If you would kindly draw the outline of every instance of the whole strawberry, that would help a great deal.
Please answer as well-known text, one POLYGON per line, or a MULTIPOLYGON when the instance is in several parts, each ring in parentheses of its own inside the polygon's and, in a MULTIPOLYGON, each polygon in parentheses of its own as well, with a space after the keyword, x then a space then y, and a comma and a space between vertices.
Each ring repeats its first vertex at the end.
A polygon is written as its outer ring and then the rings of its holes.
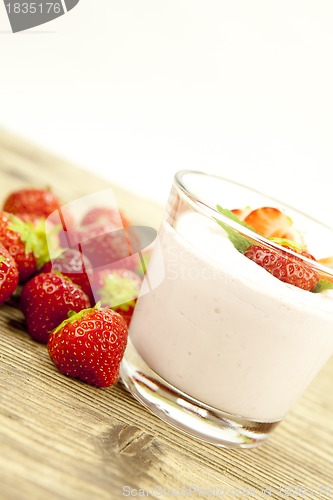
POLYGON ((142 279, 139 275, 127 269, 116 269, 112 270, 104 269, 97 274, 97 278, 95 280, 95 295, 97 300, 101 302, 103 306, 108 306, 119 313, 125 320, 128 326, 130 322, 134 311, 137 298, 141 287, 142 279))
POLYGON ((18 270, 16 264, 14 260, 4 246, 0 243, 0 304, 1 304, 10 298, 10 297, 14 292, 18 284, 18 270))
MULTIPOLYGON (((269 272, 275 277, 284 282, 295 286, 304 290, 310 291, 314 289, 319 279, 318 273, 308 264, 301 259, 282 250, 280 251, 271 249, 258 245, 251 245, 244 253, 245 256, 259 265, 269 272)), ((306 252, 298 252, 305 257, 315 260, 311 255, 306 252)))
POLYGON ((33 235, 33 226, 29 227, 29 223, 25 223, 11 214, 2 211, 0 214, 0 241, 14 259, 18 268, 19 274, 19 279, 20 283, 25 282, 37 270, 37 258, 27 240, 33 235), (25 237, 27 241, 24 241, 25 237))
POLYGON ((119 229, 110 223, 104 223, 102 224, 96 223, 82 227, 77 233, 77 242, 82 252, 91 262, 93 268, 108 266, 126 267, 134 270, 137 265, 138 259, 136 253, 139 247, 138 237, 132 228, 119 229))
POLYGON ((34 277, 23 286, 21 294, 21 302, 20 306, 26 321, 28 331, 32 338, 37 341, 43 343, 47 343, 50 331, 57 327, 61 322, 67 318, 70 311, 77 312, 90 306, 89 300, 86 294, 68 278, 60 274, 51 272, 49 273, 42 273, 34 277))
POLYGON ((67 248, 59 255, 55 259, 44 264, 40 271, 43 273, 47 273, 53 271, 57 271, 72 280, 72 282, 81 287, 88 297, 91 305, 95 304, 95 300, 90 282, 90 277, 92 277, 92 267, 88 258, 86 257, 77 249, 67 248))
POLYGON ((97 307, 85 310, 71 316, 55 329, 50 335, 48 343, 48 351, 51 359, 60 372, 66 375, 80 380, 94 386, 101 387, 108 387, 118 382, 120 364, 127 344, 128 330, 125 322, 121 316, 108 307, 100 309, 97 307))
POLYGON ((29 188, 25 188, 11 193, 6 199, 3 206, 4 211, 18 215, 24 215, 25 219, 29 215, 32 220, 42 217, 47 218, 49 215, 60 207, 60 203, 58 199, 50 189, 29 188))

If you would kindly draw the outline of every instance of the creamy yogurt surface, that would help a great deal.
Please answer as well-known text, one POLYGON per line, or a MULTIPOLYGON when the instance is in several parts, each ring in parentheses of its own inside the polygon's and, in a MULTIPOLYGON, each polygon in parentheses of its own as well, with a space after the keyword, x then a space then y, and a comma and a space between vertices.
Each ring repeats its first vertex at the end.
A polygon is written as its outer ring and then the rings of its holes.
MULTIPOLYGON (((314 294, 282 282, 238 252, 233 246, 217 223, 195 212, 187 212, 178 217, 176 229, 164 222, 160 235, 160 242, 163 253, 165 277, 159 286, 139 298, 131 324, 130 333, 133 344, 147 364, 158 374, 177 388, 202 402, 229 413, 262 422, 277 422, 285 415, 333 351, 333 290, 314 294)), ((149 276, 160 273, 160 260, 153 256, 149 268, 149 276)))

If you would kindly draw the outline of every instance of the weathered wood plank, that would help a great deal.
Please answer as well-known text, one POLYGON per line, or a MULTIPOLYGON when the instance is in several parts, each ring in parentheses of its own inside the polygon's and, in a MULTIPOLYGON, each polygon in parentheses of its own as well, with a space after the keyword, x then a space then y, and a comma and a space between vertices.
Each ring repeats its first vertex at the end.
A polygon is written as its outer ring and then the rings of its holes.
MULTIPOLYGON (((329 362, 285 420, 274 432, 267 444, 255 450, 241 451, 220 449, 193 440, 158 420, 139 405, 120 384, 110 389, 97 389, 63 376, 55 369, 47 354, 46 347, 33 342, 25 331, 23 316, 18 309, 18 299, 13 298, 0 308, 0 463, 1 498, 8 500, 27 499, 119 499, 132 488, 150 490, 153 498, 175 497, 212 498, 214 493, 221 498, 314 498, 333 499, 333 359, 329 362)), ((108 187, 107 181, 93 176, 42 150, 2 131, 0 135, 0 163, 1 199, 11 190, 27 184, 49 184, 66 201, 108 187)), ((164 209, 113 185, 120 206, 138 222, 158 226, 164 209)))

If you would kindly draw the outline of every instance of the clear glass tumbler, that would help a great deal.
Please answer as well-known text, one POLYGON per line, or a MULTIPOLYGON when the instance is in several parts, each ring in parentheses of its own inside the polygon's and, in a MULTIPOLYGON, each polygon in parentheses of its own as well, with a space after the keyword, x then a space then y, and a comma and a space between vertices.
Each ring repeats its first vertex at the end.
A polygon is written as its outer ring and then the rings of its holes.
POLYGON ((326 257, 333 254, 333 230, 296 210, 249 188, 216 176, 194 171, 181 171, 176 174, 159 236, 158 250, 151 257, 147 277, 153 283, 155 275, 161 276, 161 265, 164 277, 156 287, 139 297, 131 324, 129 342, 121 368, 122 380, 135 397, 155 414, 170 424, 195 437, 219 446, 250 448, 263 442, 275 426, 281 421, 310 382, 333 352, 333 269, 326 266, 326 257), (299 247, 286 246, 285 240, 266 238, 231 218, 217 206, 227 209, 274 207, 291 218, 293 234, 303 248, 303 239, 307 242, 306 253, 299 247), (233 245, 237 241, 247 241, 247 246, 264 248, 278 257, 286 257, 308 267, 319 283, 313 292, 280 280, 233 245))

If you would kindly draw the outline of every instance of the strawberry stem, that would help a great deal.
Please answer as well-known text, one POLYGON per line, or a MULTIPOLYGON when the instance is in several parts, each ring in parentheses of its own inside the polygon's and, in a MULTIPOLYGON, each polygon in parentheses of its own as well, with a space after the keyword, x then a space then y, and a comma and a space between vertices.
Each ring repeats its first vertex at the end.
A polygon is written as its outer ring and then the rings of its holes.
POLYGON ((101 302, 98 302, 94 307, 90 308, 82 309, 81 311, 77 312, 76 312, 72 310, 68 312, 68 318, 66 319, 61 323, 54 329, 51 332, 56 333, 66 326, 66 325, 74 322, 75 321, 80 319, 85 315, 101 308, 101 302))

